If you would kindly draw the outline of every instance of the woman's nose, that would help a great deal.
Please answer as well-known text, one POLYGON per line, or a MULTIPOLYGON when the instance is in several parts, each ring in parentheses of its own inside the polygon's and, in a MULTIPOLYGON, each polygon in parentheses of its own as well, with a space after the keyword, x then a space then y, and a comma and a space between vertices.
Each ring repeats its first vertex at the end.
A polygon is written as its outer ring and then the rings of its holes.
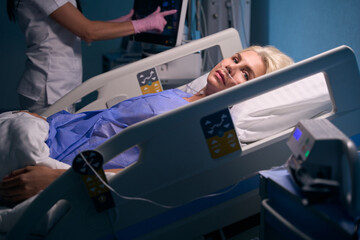
POLYGON ((231 75, 232 71, 231 67, 232 66, 228 65, 225 67, 229 74, 231 75))

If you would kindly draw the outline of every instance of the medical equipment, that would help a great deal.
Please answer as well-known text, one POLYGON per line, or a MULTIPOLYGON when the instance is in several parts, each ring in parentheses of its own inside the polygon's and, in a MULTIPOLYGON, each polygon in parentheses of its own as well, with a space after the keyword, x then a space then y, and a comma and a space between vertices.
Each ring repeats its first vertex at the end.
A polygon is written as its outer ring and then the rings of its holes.
POLYGON ((182 44, 185 21, 186 12, 188 4, 188 0, 159 0, 149 1, 139 0, 135 0, 133 8, 134 10, 134 19, 140 19, 145 17, 149 15, 155 11, 158 6, 160 6, 162 11, 177 9, 177 13, 166 17, 167 22, 162 33, 150 32, 146 32, 138 34, 132 35, 131 39, 142 42, 162 45, 174 47, 182 44))
MULTIPOLYGON (((160 52, 185 43, 186 37, 184 33, 185 24, 185 20, 188 4, 188 0, 158 0, 154 1, 140 0, 135 0, 133 6, 134 12, 133 19, 141 19, 151 14, 160 6, 162 11, 177 10, 175 14, 169 15, 165 17, 167 22, 164 27, 164 31, 160 33, 154 31, 144 32, 130 36, 130 38, 134 42, 128 42, 124 38, 122 42, 123 48, 120 52, 103 54, 103 70, 107 71, 120 66, 160 52)), ((156 67, 157 73, 159 76, 164 89, 174 88, 184 84, 200 76, 201 75, 202 63, 201 55, 195 52, 182 58, 168 62, 156 67), (189 71, 184 72, 185 68, 189 71)))
POLYGON ((282 167, 277 168, 260 172, 261 217, 259 236, 260 240, 267 239, 335 239, 359 239, 359 220, 352 218, 338 201, 322 201, 309 203, 299 187, 295 184, 286 168, 282 167))
POLYGON ((260 238, 263 239, 358 239, 359 233, 359 219, 360 207, 359 196, 359 186, 360 156, 353 141, 345 135, 327 119, 307 119, 299 122, 295 127, 287 142, 292 153, 286 164, 274 169, 260 172, 260 195, 262 196, 260 238))
MULTIPOLYGON (((211 156, 200 122, 204 118, 244 100, 320 72, 324 72, 328 85, 333 106, 333 111, 321 116, 327 117, 346 134, 351 136, 360 132, 360 127, 355 124, 360 118, 360 81, 356 60, 352 51, 346 47, 341 47, 298 63, 290 67, 258 78, 249 82, 218 93, 160 116, 135 124, 96 149, 106 161, 132 146, 137 144, 141 149, 141 156, 137 163, 129 167, 109 180, 109 185, 122 195, 145 198, 166 205, 182 207, 168 209, 140 201, 128 201, 114 197, 116 208, 107 212, 96 213, 91 200, 75 172, 70 169, 37 197, 8 235, 9 238, 22 238, 30 233, 32 224, 42 217, 54 203, 63 198, 70 207, 67 211, 47 233, 48 238, 99 238, 106 239, 116 237, 166 239, 183 238, 195 238, 258 213, 260 208, 257 192, 258 185, 256 173, 261 170, 282 164, 290 154, 285 147, 285 142, 292 129, 285 130, 271 136, 242 147, 242 149, 215 159, 211 156), (204 203, 200 201, 202 196, 209 196, 215 192, 225 193, 228 186, 239 193, 219 200, 210 198, 204 203)), ((107 102, 117 96, 116 90, 134 87, 130 94, 137 95, 141 94, 136 82, 127 82, 120 87, 118 77, 133 79, 139 71, 146 69, 154 62, 161 64, 167 60, 173 59, 204 48, 204 41, 195 41, 104 74, 88 81, 61 100, 48 113, 55 112, 71 104, 82 96, 99 88, 99 98, 84 109, 93 109, 105 107, 107 102), (95 79, 104 79, 99 85, 95 79), (111 94, 104 94, 105 90, 111 94)), ((236 51, 233 45, 240 42, 238 38, 228 38, 234 35, 232 29, 204 40, 210 40, 206 45, 215 45, 220 43, 220 47, 228 50, 224 57, 230 56, 236 51)))
POLYGON ((360 211, 360 204, 359 199, 360 189, 358 185, 359 181, 360 161, 355 144, 332 124, 328 119, 317 119, 315 120, 302 120, 295 128, 287 143, 292 152, 287 164, 290 173, 295 182, 299 185, 302 191, 310 202, 314 202, 324 201, 331 197, 339 198, 349 214, 355 217, 359 215, 360 211))

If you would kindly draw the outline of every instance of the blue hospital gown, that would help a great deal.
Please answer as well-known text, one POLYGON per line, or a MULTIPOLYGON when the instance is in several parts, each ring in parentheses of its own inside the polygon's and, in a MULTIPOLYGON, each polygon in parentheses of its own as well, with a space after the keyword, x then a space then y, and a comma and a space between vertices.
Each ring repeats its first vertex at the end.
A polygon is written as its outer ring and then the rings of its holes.
MULTIPOLYGON (((46 142, 50 149, 50 157, 71 165, 73 160, 78 153, 85 150, 94 149, 101 144, 130 125, 149 118, 169 111, 189 103, 182 98, 192 96, 177 89, 173 89, 154 94, 149 94, 132 98, 119 103, 108 109, 96 111, 92 111, 76 114, 71 114, 65 111, 58 112, 47 119, 50 127, 49 136, 46 142)), ((138 147, 133 147, 105 164, 103 169, 120 168, 128 166, 137 160, 139 153, 138 147)))

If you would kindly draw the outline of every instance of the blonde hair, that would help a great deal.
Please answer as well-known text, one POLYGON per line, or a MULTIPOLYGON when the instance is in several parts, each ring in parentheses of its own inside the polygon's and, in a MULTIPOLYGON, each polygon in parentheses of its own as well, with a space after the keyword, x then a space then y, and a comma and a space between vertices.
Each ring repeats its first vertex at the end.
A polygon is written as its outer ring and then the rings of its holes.
POLYGON ((241 51, 241 52, 248 51, 253 51, 260 55, 266 67, 266 73, 269 73, 282 68, 290 65, 294 63, 294 61, 288 56, 282 52, 278 49, 272 46, 259 46, 255 45, 247 48, 241 51))

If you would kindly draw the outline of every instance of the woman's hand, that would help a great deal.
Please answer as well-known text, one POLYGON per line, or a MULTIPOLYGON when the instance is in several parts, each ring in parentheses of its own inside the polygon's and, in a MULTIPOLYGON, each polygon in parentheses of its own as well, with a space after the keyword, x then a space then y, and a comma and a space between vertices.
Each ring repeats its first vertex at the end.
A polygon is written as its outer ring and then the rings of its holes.
POLYGON ((3 179, 0 183, 0 195, 3 200, 13 203, 18 203, 23 201, 37 194, 48 186, 62 174, 67 170, 63 169, 52 169, 48 167, 39 165, 37 166, 29 166, 14 171, 3 179))
POLYGON ((169 10, 161 12, 161 8, 157 6, 157 8, 153 13, 146 17, 138 20, 133 20, 132 22, 134 29, 135 33, 138 33, 150 31, 154 31, 159 33, 163 32, 165 26, 167 22, 165 18, 166 16, 175 14, 177 11, 176 9, 172 10, 169 10))

